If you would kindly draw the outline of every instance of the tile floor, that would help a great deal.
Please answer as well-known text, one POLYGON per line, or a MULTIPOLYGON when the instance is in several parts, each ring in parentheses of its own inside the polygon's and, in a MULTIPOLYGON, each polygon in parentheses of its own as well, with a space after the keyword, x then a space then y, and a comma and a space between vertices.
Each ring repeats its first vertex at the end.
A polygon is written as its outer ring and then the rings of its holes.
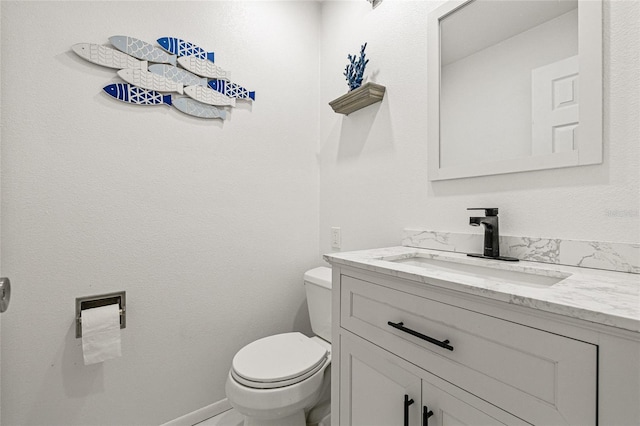
POLYGON ((197 426, 243 426, 243 419, 242 415, 235 410, 231 409, 216 416, 199 423, 197 423, 197 426))

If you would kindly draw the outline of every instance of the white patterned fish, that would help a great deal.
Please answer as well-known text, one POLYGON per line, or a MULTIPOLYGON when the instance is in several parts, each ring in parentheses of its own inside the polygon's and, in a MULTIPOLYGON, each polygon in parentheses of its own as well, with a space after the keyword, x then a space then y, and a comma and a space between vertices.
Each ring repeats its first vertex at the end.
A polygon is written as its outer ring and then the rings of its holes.
POLYGON ((235 99, 222 94, 207 87, 201 86, 189 86, 184 88, 184 93, 190 97, 198 101, 209 105, 222 106, 235 106, 236 101, 235 99))
POLYGON ((177 59, 178 63, 184 68, 193 73, 203 77, 221 79, 228 79, 228 72, 220 68, 210 61, 191 56, 184 56, 177 59))
POLYGON ((177 92, 183 95, 183 85, 180 83, 176 83, 164 77, 145 70, 133 69, 124 69, 117 72, 118 76, 128 83, 145 89, 163 92, 177 92))
POLYGON ((176 66, 176 55, 171 55, 163 50, 141 40, 126 36, 113 36, 109 38, 110 43, 119 50, 134 57, 139 59, 157 63, 168 63, 176 66))
POLYGON ((72 50, 83 59, 101 66, 118 69, 130 68, 135 69, 147 69, 147 62, 136 59, 131 56, 119 51, 106 46, 89 43, 79 43, 72 46, 72 50))
POLYGON ((214 106, 201 103, 191 98, 184 97, 182 98, 178 98, 173 101, 173 104, 177 109, 186 114, 201 118, 209 118, 207 119, 219 118, 224 120, 226 117, 226 111, 220 109, 214 106))
POLYGON ((183 69, 171 65, 163 64, 154 64, 148 67, 148 70, 153 73, 164 77, 176 83, 181 83, 185 86, 192 85, 196 85, 207 86, 207 79, 203 77, 200 77, 183 69))

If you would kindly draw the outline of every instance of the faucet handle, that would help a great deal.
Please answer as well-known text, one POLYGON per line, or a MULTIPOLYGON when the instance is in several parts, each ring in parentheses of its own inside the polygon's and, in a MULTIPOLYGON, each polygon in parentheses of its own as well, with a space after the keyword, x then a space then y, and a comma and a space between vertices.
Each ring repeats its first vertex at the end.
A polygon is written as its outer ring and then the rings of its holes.
POLYGON ((467 208, 467 210, 484 210, 485 212, 485 216, 497 216, 498 214, 498 208, 467 208))

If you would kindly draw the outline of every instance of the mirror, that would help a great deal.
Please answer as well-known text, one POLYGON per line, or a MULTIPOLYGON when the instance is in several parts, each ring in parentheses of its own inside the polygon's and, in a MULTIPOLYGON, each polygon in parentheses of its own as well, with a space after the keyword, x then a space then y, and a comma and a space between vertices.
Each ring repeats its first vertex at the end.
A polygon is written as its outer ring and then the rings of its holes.
POLYGON ((432 181, 602 163, 602 0, 582 1, 566 0, 452 0, 430 13, 428 24, 428 133, 429 177, 432 181))

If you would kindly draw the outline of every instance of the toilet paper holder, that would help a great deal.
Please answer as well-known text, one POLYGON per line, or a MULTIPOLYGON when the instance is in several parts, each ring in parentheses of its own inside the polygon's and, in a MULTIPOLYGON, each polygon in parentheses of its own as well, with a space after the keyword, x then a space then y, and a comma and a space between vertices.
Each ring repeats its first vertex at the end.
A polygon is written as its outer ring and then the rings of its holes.
POLYGON ((125 290, 120 292, 116 292, 98 295, 81 297, 76 298, 76 338, 82 338, 82 322, 81 318, 82 310, 115 304, 119 304, 120 314, 120 329, 126 328, 126 294, 125 290))

